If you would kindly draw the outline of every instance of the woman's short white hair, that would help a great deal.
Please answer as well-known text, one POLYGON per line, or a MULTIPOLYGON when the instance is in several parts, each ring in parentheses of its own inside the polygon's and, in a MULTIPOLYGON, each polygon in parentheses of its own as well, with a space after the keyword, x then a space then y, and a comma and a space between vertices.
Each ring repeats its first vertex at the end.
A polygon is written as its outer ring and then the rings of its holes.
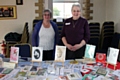
POLYGON ((75 6, 80 8, 80 12, 81 11, 81 7, 80 3, 74 3, 71 8, 71 12, 74 6, 75 8, 75 6))
POLYGON ((43 11, 43 15, 45 12, 49 12, 50 16, 51 19, 52 17, 52 11, 49 9, 44 9, 43 11))

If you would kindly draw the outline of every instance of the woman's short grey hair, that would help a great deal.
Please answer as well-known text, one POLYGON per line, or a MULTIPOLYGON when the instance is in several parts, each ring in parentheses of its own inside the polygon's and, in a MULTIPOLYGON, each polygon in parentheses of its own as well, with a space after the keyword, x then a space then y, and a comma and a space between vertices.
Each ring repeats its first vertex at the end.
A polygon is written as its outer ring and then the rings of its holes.
POLYGON ((51 19, 52 17, 52 13, 50 9, 44 9, 43 12, 43 16, 45 12, 49 12, 50 16, 51 19))
POLYGON ((72 5, 71 12, 74 6, 75 8, 75 6, 80 8, 80 12, 81 10, 81 5, 79 3, 75 3, 72 5))

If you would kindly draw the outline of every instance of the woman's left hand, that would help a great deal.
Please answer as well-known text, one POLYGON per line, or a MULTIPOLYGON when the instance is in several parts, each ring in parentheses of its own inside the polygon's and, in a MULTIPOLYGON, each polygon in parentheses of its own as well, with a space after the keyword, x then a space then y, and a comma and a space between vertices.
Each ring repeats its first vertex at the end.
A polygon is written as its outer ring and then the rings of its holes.
POLYGON ((81 45, 80 44, 76 44, 74 45, 72 50, 75 51, 81 48, 81 45))

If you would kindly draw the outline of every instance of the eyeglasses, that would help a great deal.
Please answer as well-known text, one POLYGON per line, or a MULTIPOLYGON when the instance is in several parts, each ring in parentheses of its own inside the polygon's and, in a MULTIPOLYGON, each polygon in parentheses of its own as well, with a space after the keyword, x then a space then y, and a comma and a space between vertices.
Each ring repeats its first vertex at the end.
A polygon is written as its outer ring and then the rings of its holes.
POLYGON ((50 14, 44 14, 44 16, 50 16, 50 14))
POLYGON ((74 10, 71 12, 80 12, 80 10, 74 10))

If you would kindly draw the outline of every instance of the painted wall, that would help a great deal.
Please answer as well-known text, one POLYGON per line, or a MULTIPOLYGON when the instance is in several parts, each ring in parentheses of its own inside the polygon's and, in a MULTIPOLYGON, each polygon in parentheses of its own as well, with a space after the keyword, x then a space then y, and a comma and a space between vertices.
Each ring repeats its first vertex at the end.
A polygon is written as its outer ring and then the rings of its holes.
POLYGON ((99 22, 102 26, 102 24, 105 20, 106 14, 106 0, 92 0, 93 6, 92 8, 91 6, 91 10, 93 10, 93 14, 90 15, 93 16, 93 20, 88 21, 91 22, 99 22))
POLYGON ((3 40, 5 35, 10 32, 15 32, 22 33, 24 26, 25 22, 28 22, 29 26, 29 30, 31 34, 32 26, 32 22, 36 15, 35 14, 35 9, 36 9, 34 5, 35 1, 36 0, 24 0, 23 5, 18 5, 17 6, 16 4, 16 0, 0 0, 0 5, 16 5, 17 11, 17 19, 4 20, 0 20, 0 42, 3 40))
POLYGON ((120 0, 105 0, 107 1, 106 6, 106 20, 110 20, 115 22, 115 31, 120 33, 120 4, 119 6, 120 0))
MULTIPOLYGON (((35 9, 37 9, 34 5, 35 2, 37 2, 37 0, 22 0, 24 1, 23 4, 24 5, 16 5, 16 1, 17 0, 0 0, 0 5, 15 5, 17 6, 17 19, 5 20, 0 20, 0 43, 3 39, 4 41, 4 37, 7 33, 11 32, 15 32, 22 33, 25 21, 26 22, 28 22, 29 26, 29 30, 31 36, 32 28, 32 24, 33 26, 32 22, 36 15, 35 13, 35 9)), ((88 21, 91 22, 100 22, 101 26, 103 22, 107 20, 110 20, 115 21, 115 30, 118 32, 120 32, 119 29, 120 31, 120 15, 119 17, 120 11, 119 7, 120 0, 91 0, 93 3, 93 7, 90 9, 93 9, 93 14, 90 14, 93 16, 93 20, 88 21)), ((45 8, 51 7, 51 4, 50 6, 51 1, 49 0, 45 0, 46 4, 45 3, 45 8)))
MULTIPOLYGON (((32 27, 32 22, 36 15, 35 16, 35 12, 36 6, 35 8, 34 4, 36 0, 24 0, 23 5, 18 5, 17 6, 16 4, 16 0, 0 0, 0 5, 16 5, 17 11, 17 19, 4 20, 0 20, 0 43, 3 39, 4 41, 4 37, 7 33, 11 32, 15 32, 22 33, 24 26, 25 22, 28 22, 30 35, 31 35, 32 27)), ((1 52, 1 45, 0 47, 0 54, 1 52)))

